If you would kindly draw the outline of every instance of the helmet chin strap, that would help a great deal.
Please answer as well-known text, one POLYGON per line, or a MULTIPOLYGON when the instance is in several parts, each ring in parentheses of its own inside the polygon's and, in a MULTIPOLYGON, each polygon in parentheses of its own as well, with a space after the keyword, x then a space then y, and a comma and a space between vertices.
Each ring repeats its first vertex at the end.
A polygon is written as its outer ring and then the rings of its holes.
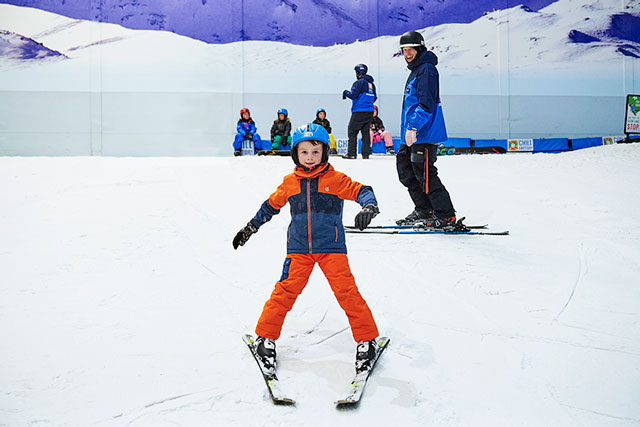
POLYGON ((302 165, 298 164, 297 166, 300 168, 301 168, 306 172, 310 172, 318 168, 326 166, 327 162, 322 162, 317 165, 311 168, 308 168, 302 165))

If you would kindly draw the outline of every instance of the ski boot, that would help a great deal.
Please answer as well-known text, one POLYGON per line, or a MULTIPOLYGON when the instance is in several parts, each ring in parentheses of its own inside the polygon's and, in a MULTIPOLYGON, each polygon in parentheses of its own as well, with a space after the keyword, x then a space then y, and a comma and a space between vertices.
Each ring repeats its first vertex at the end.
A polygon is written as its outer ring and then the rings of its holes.
POLYGON ((417 208, 404 218, 396 221, 396 225, 414 225, 418 223, 429 220, 433 216, 433 212, 429 211, 425 211, 417 208))
POLYGON ((260 359, 260 363, 264 366, 264 372, 270 375, 275 374, 276 370, 276 346, 275 341, 271 339, 258 336, 255 341, 255 345, 256 353, 260 359))
POLYGON ((376 354, 376 350, 377 344, 375 339, 370 341, 362 341, 357 343, 356 360, 355 368, 357 374, 371 369, 373 361, 375 360, 376 354))
POLYGON ((242 154, 241 150, 235 150, 234 152, 234 156, 241 156, 242 154))
POLYGON ((395 152, 393 147, 391 145, 390 147, 386 147, 386 154, 393 155, 395 155, 395 152))

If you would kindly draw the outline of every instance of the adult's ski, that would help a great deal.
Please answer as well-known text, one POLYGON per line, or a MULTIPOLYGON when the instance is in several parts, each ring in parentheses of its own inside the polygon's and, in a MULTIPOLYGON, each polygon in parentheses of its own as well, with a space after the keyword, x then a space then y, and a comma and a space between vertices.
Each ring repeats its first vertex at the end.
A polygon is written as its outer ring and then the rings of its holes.
POLYGON ((356 374, 351 383, 349 394, 343 398, 334 402, 338 409, 348 409, 357 406, 360 401, 363 392, 368 379, 376 364, 376 363, 390 342, 390 338, 386 337, 381 337, 376 340, 376 354, 368 369, 362 371, 356 374))
POLYGON ((243 340, 247 345, 259 367, 265 381, 273 403, 279 405, 295 405, 296 401, 286 396, 281 389, 280 383, 275 373, 270 373, 266 372, 262 363, 261 362, 259 357, 256 352, 255 345, 255 338, 249 334, 243 335, 243 340))
MULTIPOLYGON (((411 225, 380 225, 368 226, 367 229, 404 229, 411 230, 415 229, 420 230, 431 230, 435 228, 431 227, 427 227, 423 225, 417 224, 411 225)), ((469 229, 486 229, 488 226, 488 224, 478 225, 464 225, 469 229)), ((354 226, 344 226, 345 229, 358 229, 354 226)))
POLYGON ((480 231, 448 231, 440 229, 395 229, 391 228, 383 229, 368 229, 360 230, 351 228, 347 228, 344 232, 356 234, 408 234, 406 235, 414 234, 434 234, 457 235, 489 235, 500 236, 509 235, 509 231, 496 232, 480 231))

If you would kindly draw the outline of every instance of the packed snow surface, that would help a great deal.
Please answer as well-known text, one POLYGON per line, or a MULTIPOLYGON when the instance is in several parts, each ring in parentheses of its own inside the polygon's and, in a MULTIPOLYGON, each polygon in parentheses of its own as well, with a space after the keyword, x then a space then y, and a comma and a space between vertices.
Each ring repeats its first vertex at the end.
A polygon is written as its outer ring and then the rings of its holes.
MULTIPOLYGON (((338 412, 332 402, 346 395, 354 370, 355 346, 346 319, 318 268, 285 322, 278 344, 279 374, 285 392, 298 402, 295 407, 276 407, 271 402, 257 367, 240 336, 252 332, 263 305, 281 274, 289 214, 287 207, 236 252, 230 242, 294 165, 287 157, 208 158, 41 158, 0 157, 0 415, 0 426, 377 426, 634 426, 640 424, 640 203, 640 146, 620 144, 560 154, 463 156, 440 157, 437 164, 459 214, 470 224, 489 223, 492 231, 510 230, 510 236, 390 235, 348 235, 349 260, 360 290, 370 306, 382 333, 392 339, 369 382, 358 409, 338 412)), ((337 169, 374 188, 382 211, 373 224, 388 224, 412 211, 408 195, 396 178, 394 157, 375 157, 367 161, 330 160, 337 169)), ((346 201, 344 223, 351 224, 360 206, 346 201)))

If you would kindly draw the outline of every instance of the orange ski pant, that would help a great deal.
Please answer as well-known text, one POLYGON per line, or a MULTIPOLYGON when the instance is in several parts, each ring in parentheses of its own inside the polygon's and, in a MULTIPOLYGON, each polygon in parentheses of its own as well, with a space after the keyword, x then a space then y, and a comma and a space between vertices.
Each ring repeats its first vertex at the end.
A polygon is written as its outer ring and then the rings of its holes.
POLYGON ((346 314, 352 331, 353 336, 356 342, 375 339, 379 335, 378 330, 370 309, 358 290, 353 276, 350 270, 346 254, 340 253, 327 253, 323 254, 288 254, 285 263, 281 279, 277 282, 269 300, 265 304, 255 331, 260 336, 275 340, 279 338, 284 320, 297 298, 308 283, 309 276, 317 262, 328 281, 333 292, 339 304, 346 314))

